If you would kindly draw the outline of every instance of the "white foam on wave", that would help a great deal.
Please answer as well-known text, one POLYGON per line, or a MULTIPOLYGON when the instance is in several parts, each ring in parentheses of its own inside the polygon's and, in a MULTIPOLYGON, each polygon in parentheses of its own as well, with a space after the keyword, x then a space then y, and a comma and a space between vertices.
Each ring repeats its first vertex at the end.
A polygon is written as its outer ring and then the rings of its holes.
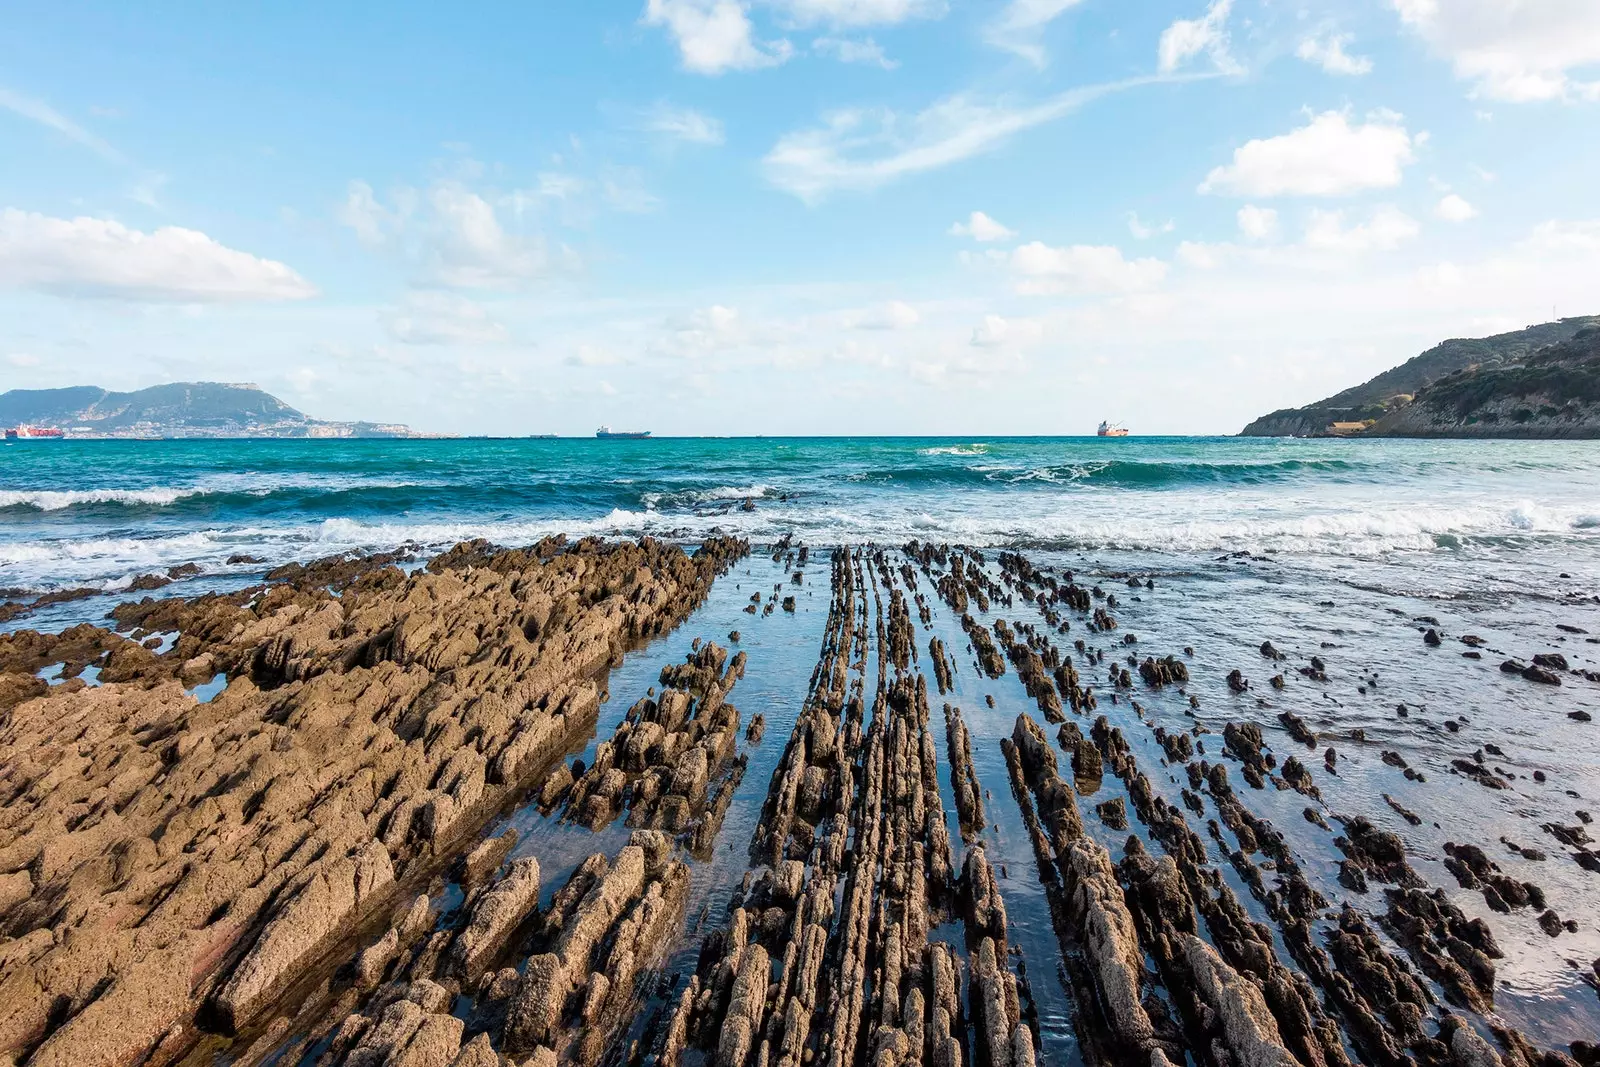
POLYGON ((190 485, 131 488, 103 488, 72 490, 42 490, 30 489, 0 490, 0 508, 29 508, 44 512, 59 511, 81 506, 105 504, 164 507, 188 498, 234 493, 263 497, 282 490, 338 491, 354 489, 393 489, 426 486, 446 486, 447 482, 425 482, 355 477, 344 475, 288 474, 263 474, 246 472, 207 476, 190 485))
POLYGON ((151 488, 145 489, 43 490, 0 490, 0 508, 28 507, 41 511, 58 511, 81 505, 110 503, 119 504, 166 506, 186 497, 205 493, 202 489, 151 488))
POLYGON ((1529 543, 1600 539, 1600 506, 1468 502, 1402 506, 1392 501, 1373 501, 1358 507, 1272 496, 1136 497, 1126 494, 987 499, 962 494, 939 500, 869 494, 859 500, 784 504, 769 501, 748 512, 735 508, 719 514, 617 508, 600 515, 483 520, 375 521, 341 517, 300 524, 231 526, 145 537, 103 536, 0 541, 0 585, 30 588, 94 585, 111 590, 124 588, 134 576, 193 561, 209 573, 247 571, 349 551, 391 549, 411 543, 433 552, 479 536, 507 546, 529 544, 551 534, 616 538, 647 535, 695 540, 719 533, 770 541, 790 532, 815 545, 868 540, 891 544, 914 538, 989 546, 1023 543, 1077 548, 1192 553, 1245 550, 1303 556, 1376 558, 1395 552, 1427 552, 1464 543, 1529 543), (259 557, 261 565, 228 565, 226 560, 237 553, 259 557))
POLYGON ((919 455, 930 456, 942 455, 961 456, 980 456, 988 453, 988 445, 981 443, 975 443, 966 445, 940 446, 917 450, 919 455))

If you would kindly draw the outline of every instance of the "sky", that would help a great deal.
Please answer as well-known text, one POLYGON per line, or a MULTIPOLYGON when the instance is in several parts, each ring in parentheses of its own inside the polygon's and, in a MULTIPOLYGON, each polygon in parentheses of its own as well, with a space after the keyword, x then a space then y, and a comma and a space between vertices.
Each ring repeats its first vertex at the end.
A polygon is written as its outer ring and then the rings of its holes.
POLYGON ((1110 418, 1140 433, 1233 433, 1257 414, 1326 397, 1452 336, 1479 336, 1600 308, 1600 6, 1589 0, 565 0, 495 4, 67 4, 16 0, 0 35, 0 389, 93 384, 120 390, 179 380, 254 382, 317 418, 405 422, 426 432, 590 434, 599 423, 666 434, 1079 434, 1110 418))

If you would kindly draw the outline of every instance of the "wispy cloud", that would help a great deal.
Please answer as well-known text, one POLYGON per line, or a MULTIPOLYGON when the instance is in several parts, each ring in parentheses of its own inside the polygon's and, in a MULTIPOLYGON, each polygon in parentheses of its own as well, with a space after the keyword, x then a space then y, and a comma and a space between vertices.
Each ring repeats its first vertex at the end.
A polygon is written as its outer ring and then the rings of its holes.
POLYGON ((54 109, 44 102, 4 88, 0 88, 0 107, 13 113, 52 129, 110 161, 125 165, 128 161, 120 152, 108 143, 54 109))
POLYGON ((835 191, 871 189, 908 176, 940 168, 995 149, 1014 134, 1056 120, 1101 97, 1149 84, 1181 79, 1173 76, 1151 75, 1075 88, 1038 102, 1020 104, 1005 100, 981 100, 967 93, 948 97, 905 119, 889 109, 847 109, 824 114, 821 126, 785 133, 763 159, 763 170, 769 183, 808 202, 818 202, 835 191))
POLYGON ((860 39, 821 37, 813 41, 812 50, 819 54, 829 56, 841 62, 875 65, 885 70, 893 70, 900 66, 898 62, 889 58, 881 46, 870 37, 860 39))
POLYGON ((984 39, 991 45, 1017 54, 1037 66, 1043 67, 1048 59, 1039 38, 1045 27, 1068 10, 1080 4, 1083 0, 1010 0, 999 16, 984 32, 984 39))
POLYGON ((692 108, 673 106, 664 102, 657 104, 645 112, 643 118, 643 128, 650 132, 664 135, 686 143, 702 145, 721 145, 724 141, 724 129, 721 121, 692 108))

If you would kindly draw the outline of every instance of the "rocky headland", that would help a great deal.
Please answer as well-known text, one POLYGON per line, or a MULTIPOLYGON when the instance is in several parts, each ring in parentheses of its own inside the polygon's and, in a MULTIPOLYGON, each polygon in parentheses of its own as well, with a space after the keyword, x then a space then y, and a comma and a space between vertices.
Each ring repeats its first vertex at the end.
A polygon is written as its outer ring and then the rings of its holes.
POLYGON ((1366 382, 1306 407, 1279 410, 1249 423, 1239 436, 1493 437, 1514 438, 1600 438, 1600 316, 1569 318, 1483 339, 1452 339, 1366 382))

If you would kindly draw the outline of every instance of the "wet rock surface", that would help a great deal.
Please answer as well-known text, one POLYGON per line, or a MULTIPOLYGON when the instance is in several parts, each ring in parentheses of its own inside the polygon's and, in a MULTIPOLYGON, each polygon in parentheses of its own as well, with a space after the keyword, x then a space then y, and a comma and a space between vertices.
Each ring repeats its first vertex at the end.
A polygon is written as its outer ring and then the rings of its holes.
POLYGON ((1559 627, 1513 640, 1431 606, 1382 617, 1220 636, 1208 619, 1168 619, 1180 575, 1100 568, 1062 553, 995 553, 935 543, 811 553, 789 541, 718 589, 719 614, 608 687, 603 676, 626 649, 683 621, 743 545, 694 557, 667 546, 551 542, 511 553, 469 542, 408 575, 404 558, 338 558, 232 594, 132 601, 117 610, 118 634, 93 626, 0 636, 0 1005, 14 1063, 294 1065, 841 1064, 1549 1065, 1592 1062, 1600 933, 1587 886, 1598 870, 1587 779, 1533 753, 1552 720, 1580 741, 1590 663, 1559 627), (1397 655, 1472 674, 1527 722, 1525 732, 1485 729, 1490 714, 1456 688, 1433 695, 1398 662, 1354 662, 1342 627, 1390 628, 1397 655), (763 687, 772 629, 807 633, 787 707, 763 687), (1570 974, 1559 1009, 1542 1016, 1529 994, 1546 960, 1570 974), (738 628, 733 651, 689 637, 738 628), (1530 684, 1529 667, 1554 673, 1561 685, 1530 684), (186 692, 221 677, 209 703, 186 692), (1478 827, 1457 808, 1499 813, 1478 827))
MULTIPOLYGON (((666 544, 551 543, 520 551, 464 544, 409 576, 382 557, 310 565, 236 594, 124 603, 115 616, 137 639, 150 630, 177 631, 174 647, 159 656, 136 640, 84 625, 53 636, 22 632, 0 636, 0 670, 26 675, 53 661, 98 670, 97 684, 0 688, 18 698, 0 721, 0 872, 11 900, 0 924, 0 1052, 30 1064, 106 1064, 172 1060, 207 1031, 241 1031, 330 966, 329 954, 426 871, 442 865, 491 815, 593 730, 601 674, 628 648, 679 623, 704 597, 716 575, 748 550, 740 541, 712 541, 693 554, 666 544), (220 674, 228 686, 205 704, 184 690, 220 674)), ((417 1038, 408 1008, 394 1035, 417 1038)), ((429 1025, 428 1049, 446 1045, 438 1025, 429 1025)), ((482 933, 491 946, 503 931, 493 924, 482 933)))

